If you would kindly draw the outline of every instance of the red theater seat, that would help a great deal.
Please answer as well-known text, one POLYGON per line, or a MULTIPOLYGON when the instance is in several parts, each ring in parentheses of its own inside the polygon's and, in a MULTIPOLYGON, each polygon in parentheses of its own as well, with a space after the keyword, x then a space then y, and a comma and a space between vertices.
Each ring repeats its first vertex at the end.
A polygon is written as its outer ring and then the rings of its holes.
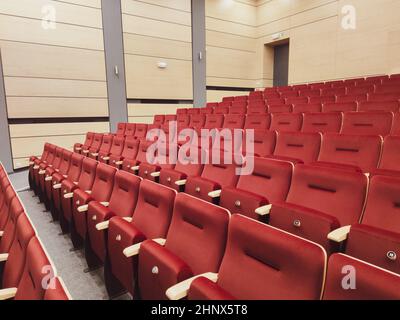
POLYGON ((190 119, 189 127, 194 128, 201 128, 203 127, 205 123, 206 117, 204 114, 195 114, 191 116, 190 119))
POLYGON ((337 96, 336 101, 336 103, 347 103, 360 102, 367 101, 368 99, 368 95, 366 94, 349 94, 347 95, 341 96, 337 96))
POLYGON ((176 115, 165 115, 164 121, 164 125, 169 124, 169 122, 174 121, 176 121, 177 117, 176 115))
POLYGON ((379 111, 394 112, 398 112, 399 110, 399 101, 385 101, 377 102, 371 101, 369 102, 361 102, 359 106, 358 111, 379 111))
POLYGON ((221 115, 228 114, 229 112, 229 108, 231 107, 227 106, 219 106, 219 107, 214 109, 214 114, 221 115))
POLYGON ((134 123, 128 123, 126 124, 125 135, 127 137, 134 136, 136 128, 136 124, 134 123))
POLYGON ((186 115, 188 113, 188 109, 186 108, 180 108, 176 110, 176 114, 177 116, 182 115, 186 115))
POLYGON ((102 142, 99 148, 97 149, 93 149, 91 148, 90 147, 88 157, 97 160, 100 153, 103 154, 109 154, 114 136, 110 134, 104 134, 103 137, 102 142))
MULTIPOLYGON (((234 215, 230 220, 227 247, 218 274, 210 274, 199 277, 190 281, 190 287, 188 291, 188 298, 194 300, 317 300, 321 298, 327 261, 326 252, 318 245, 269 226, 239 215, 234 215)), ((167 295, 172 299, 177 299, 183 296, 178 286, 167 291, 167 295)))
POLYGON ((134 135, 135 138, 140 139, 146 138, 147 128, 148 127, 147 124, 143 124, 139 123, 135 125, 137 126, 136 127, 134 135))
POLYGON ((229 108, 229 114, 235 114, 242 115, 247 113, 247 107, 245 106, 233 106, 229 108))
POLYGON ((18 218, 22 215, 24 210, 18 197, 13 197, 9 202, 7 206, 9 212, 4 212, 6 215, 5 219, 1 219, 4 221, 1 231, 3 232, 0 243, 0 253, 8 253, 12 244, 14 240, 18 218))
POLYGON ((87 234, 85 248, 85 255, 87 263, 90 269, 92 269, 104 263, 106 255, 105 231, 108 227, 109 221, 112 217, 116 216, 130 220, 133 214, 137 201, 141 179, 123 171, 119 171, 115 174, 112 192, 108 202, 92 201, 89 202, 87 214, 87 234))
POLYGON ((396 113, 394 117, 392 129, 391 134, 394 135, 400 135, 400 113, 396 113))
POLYGON ((373 176, 370 182, 369 192, 365 209, 361 224, 356 221, 347 224, 343 231, 340 238, 335 235, 336 231, 330 235, 330 239, 335 240, 340 243, 347 238, 345 249, 346 254, 400 274, 400 267, 397 260, 397 254, 400 248, 400 178, 397 177, 373 176))
POLYGON ((322 107, 321 103, 308 103, 306 104, 294 104, 293 107, 293 113, 307 113, 312 112, 316 113, 321 112, 322 108, 322 107))
POLYGON ((400 93, 400 89, 399 85, 395 84, 388 84, 384 85, 381 85, 376 87, 375 93, 400 93))
POLYGON ((343 123, 341 131, 342 134, 372 135, 378 135, 385 136, 389 134, 392 128, 393 114, 390 112, 351 112, 349 113, 345 113, 343 119, 343 123))
POLYGON ((256 213, 256 209, 280 201, 285 201, 290 186, 293 164, 285 161, 280 161, 264 158, 255 157, 251 159, 254 164, 254 171, 249 175, 241 175, 235 187, 227 187, 222 189, 220 201, 219 205, 226 208, 233 213, 239 213, 254 219, 258 219, 263 216, 256 213))
POLYGON ((260 107, 254 107, 248 108, 247 113, 249 115, 260 115, 267 114, 268 112, 267 107, 264 105, 260 107))
POLYGON ((221 108, 228 108, 228 110, 230 106, 231 108, 232 102, 233 101, 225 101, 218 103, 218 108, 214 108, 217 110, 221 108))
POLYGON ((188 115, 178 115, 177 118, 177 126, 178 130, 180 130, 188 127, 190 122, 190 116, 188 115))
POLYGON ((88 150, 92 144, 93 142, 95 133, 91 132, 89 132, 86 134, 86 138, 84 143, 82 144, 78 143, 74 144, 74 152, 81 153, 83 149, 84 150, 88 150))
POLYGON ((358 222, 362 213, 365 199, 368 182, 368 178, 363 174, 359 172, 342 170, 333 168, 326 168, 300 164, 295 167, 290 190, 286 202, 277 203, 272 206, 269 223, 273 226, 287 231, 320 244, 326 249, 329 253, 337 249, 336 244, 329 241, 327 236, 332 231, 340 227, 358 222))
POLYGON ((376 170, 372 173, 379 175, 400 176, 400 136, 387 136, 384 141, 382 154, 378 170, 376 170))
POLYGON ((210 107, 205 107, 207 108, 201 108, 200 110, 200 114, 205 114, 205 115, 209 114, 213 114, 214 112, 214 108, 210 107))
POLYGON ((283 105, 275 104, 277 105, 269 104, 268 104, 267 108, 269 113, 288 113, 292 112, 292 105, 287 105, 281 104, 283 105))
POLYGON ((274 152, 274 158, 279 159, 303 163, 308 163, 313 162, 317 160, 320 148, 321 142, 321 134, 317 133, 311 133, 289 132, 279 131, 277 137, 277 141, 276 146, 274 152))
POLYGON ((322 96, 320 97, 311 97, 309 102, 312 103, 334 103, 336 100, 336 96, 322 96))
POLYGON ((81 172, 79 176, 79 180, 75 181, 67 179, 63 180, 61 184, 61 207, 63 215, 62 222, 61 226, 64 232, 68 231, 70 228, 70 224, 72 221, 72 210, 76 205, 75 201, 73 204, 73 193, 76 189, 85 190, 91 190, 92 188, 96 173, 97 163, 96 161, 88 158, 83 158, 81 172))
MULTIPOLYGON (((341 96, 346 94, 346 88, 344 87, 335 87, 331 88, 326 88, 322 90, 322 96, 341 96)), ((338 82, 342 85, 345 85, 341 82, 338 82)))
MULTIPOLYGON (((122 152, 121 155, 113 154, 111 154, 108 161, 110 165, 111 165, 117 168, 122 168, 125 159, 125 164, 127 165, 135 159, 138 151, 140 140, 136 139, 132 136, 130 136, 125 139, 122 152)), ((124 169, 127 170, 127 168, 124 169)))
POLYGON ((223 128, 232 129, 243 129, 245 120, 246 119, 244 115, 233 114, 229 114, 225 116, 225 119, 223 124, 223 128))
POLYGON ((348 135, 332 133, 328 133, 323 136, 321 148, 318 160, 319 162, 323 162, 322 165, 334 166, 339 165, 343 165, 346 167, 350 166, 361 169, 362 171, 367 173, 372 172, 377 168, 381 152, 383 139, 379 136, 368 136, 348 135))
POLYGON ((400 292, 398 289, 400 285, 400 275, 396 274, 355 258, 342 254, 333 254, 329 260, 328 269, 323 300, 330 300, 400 300, 400 292), (344 270, 355 275, 355 282, 349 281, 349 285, 356 285, 353 287, 343 287, 344 274, 343 273, 344 270))
POLYGON ((345 102, 341 103, 329 103, 323 104, 322 111, 325 112, 353 112, 357 111, 357 106, 358 106, 357 102, 345 102))
POLYGON ((207 106, 205 107, 212 108, 218 107, 218 102, 209 102, 205 105, 207 106))
POLYGON ((336 133, 340 132, 342 124, 342 114, 338 112, 332 112, 328 113, 305 113, 303 116, 303 121, 302 132, 306 132, 313 133, 311 132, 332 133, 336 133))
POLYGON ((264 98, 263 99, 264 94, 263 91, 253 91, 249 93, 249 100, 263 100, 264 98))
POLYGON ((94 136, 93 141, 90 147, 88 148, 82 147, 82 154, 86 156, 88 156, 92 153, 97 153, 99 150, 102 144, 103 138, 103 134, 99 133, 95 133, 94 136))
POLYGON ((117 126, 117 131, 115 135, 118 136, 122 136, 122 138, 125 134, 126 125, 128 124, 125 123, 118 123, 117 126))
POLYGON ((171 224, 165 241, 146 240, 141 244, 139 254, 138 281, 141 298, 145 300, 166 300, 166 290, 170 287, 193 276, 202 274, 206 272, 217 272, 219 268, 225 248, 228 226, 230 215, 227 210, 197 199, 182 193, 176 196, 175 204, 171 224))
POLYGON ((244 129, 259 129, 266 130, 270 127, 271 119, 270 115, 268 114, 264 114, 266 115, 247 115, 244 126, 244 129))
POLYGON ((309 98, 307 97, 288 97, 290 98, 286 98, 285 103, 288 104, 308 104, 309 102, 309 98))
POLYGON ((366 85, 368 86, 364 86, 360 87, 358 86, 350 88, 347 88, 347 95, 361 95, 366 94, 373 93, 375 89, 374 85, 366 85))
POLYGON ((368 101, 380 102, 389 101, 396 101, 400 100, 400 90, 399 92, 393 93, 372 93, 368 95, 368 101))
POLYGON ((164 123, 165 117, 164 115, 155 115, 153 118, 153 125, 157 125, 160 126, 164 123))
POLYGON ((100 162, 106 163, 110 163, 109 162, 111 155, 118 156, 116 157, 120 156, 123 150, 125 141, 125 138, 121 136, 117 136, 113 138, 113 139, 111 147, 108 153, 101 150, 99 152, 98 158, 100 162))
MULTIPOLYGON (((89 190, 83 190, 79 188, 73 191, 72 210, 71 237, 72 242, 75 248, 81 247, 86 238, 87 232, 87 214, 89 203, 93 201, 104 202, 108 202, 112 193, 116 168, 100 163, 96 167, 96 173, 92 188, 89 190)), ((84 163, 82 167, 86 167, 84 163)))
POLYGON ((133 221, 128 221, 119 216, 111 217, 108 230, 108 257, 105 266, 105 276, 107 289, 110 295, 114 295, 125 289, 133 295, 135 292, 135 284, 137 277, 137 269, 138 259, 137 254, 129 253, 135 246, 140 248, 140 243, 148 239, 155 239, 166 238, 172 215, 176 193, 175 191, 169 188, 144 180, 140 185, 139 193, 136 206, 133 215, 133 221))
POLYGON ((281 114, 272 114, 271 117, 271 123, 270 130, 283 131, 299 131, 301 128, 303 119, 303 115, 299 113, 296 114, 292 113, 283 113, 281 114))
POLYGON ((200 109, 198 108, 189 108, 187 114, 190 115, 196 115, 200 113, 200 109))
POLYGON ((212 115, 208 115, 206 116, 206 120, 204 126, 205 129, 209 129, 222 128, 224 120, 224 115, 220 114, 214 114, 212 115))

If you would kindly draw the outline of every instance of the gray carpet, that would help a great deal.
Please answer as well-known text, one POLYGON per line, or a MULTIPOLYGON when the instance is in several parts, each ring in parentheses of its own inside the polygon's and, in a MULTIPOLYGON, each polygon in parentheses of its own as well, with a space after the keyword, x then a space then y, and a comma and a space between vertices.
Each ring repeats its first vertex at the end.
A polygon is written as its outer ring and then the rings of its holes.
MULTIPOLYGON (((38 197, 33 197, 34 193, 28 190, 18 192, 19 196, 25 207, 26 212, 30 218, 40 238, 56 268, 58 274, 64 280, 65 284, 73 299, 82 300, 99 300, 108 299, 103 280, 103 268, 90 273, 84 273, 83 271, 87 266, 83 251, 69 252, 70 248, 72 248, 72 244, 68 235, 60 235, 61 230, 58 222, 52 222, 52 218, 50 212, 43 212, 45 205, 38 203, 38 197)), ((27 176, 27 172, 20 172, 9 176, 16 190, 21 190, 28 185, 27 176)), ((123 295, 117 299, 129 299, 129 295, 123 295)))

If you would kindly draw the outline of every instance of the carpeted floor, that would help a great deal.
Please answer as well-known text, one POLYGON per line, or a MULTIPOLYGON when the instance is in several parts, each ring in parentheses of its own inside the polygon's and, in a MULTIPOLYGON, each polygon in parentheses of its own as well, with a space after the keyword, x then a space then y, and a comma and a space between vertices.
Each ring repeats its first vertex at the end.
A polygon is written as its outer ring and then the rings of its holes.
MULTIPOLYGON (((103 280, 103 268, 90 273, 84 273, 83 271, 87 266, 83 251, 78 251, 70 252, 70 248, 72 248, 72 244, 68 235, 60 235, 61 230, 58 222, 52 222, 52 218, 50 212, 44 212, 44 205, 39 203, 37 197, 33 197, 34 193, 32 191, 26 190, 28 186, 27 175, 28 173, 26 171, 15 173, 10 175, 10 179, 22 202, 28 215, 33 223, 40 238, 57 270, 58 275, 61 276, 73 299, 82 300, 97 300, 108 299, 103 280)), ((129 299, 129 295, 123 295, 117 299, 129 299)))

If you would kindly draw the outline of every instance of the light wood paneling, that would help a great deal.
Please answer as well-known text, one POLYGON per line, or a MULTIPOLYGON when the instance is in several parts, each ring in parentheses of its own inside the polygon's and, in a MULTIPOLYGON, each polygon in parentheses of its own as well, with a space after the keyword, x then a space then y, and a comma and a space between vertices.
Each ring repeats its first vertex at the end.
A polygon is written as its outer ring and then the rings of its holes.
POLYGON ((97 80, 106 81, 104 57, 104 53, 100 51, 83 50, 79 49, 30 44, 4 41, 0 41, 1 54, 4 66, 3 71, 5 76, 30 77, 38 77, 60 79, 97 80))
POLYGON ((107 99, 79 98, 71 97, 73 98, 41 97, 8 97, 7 101, 8 117, 11 118, 36 118, 67 117, 108 117, 108 103, 107 99))
POLYGON ((127 90, 127 94, 129 98, 148 99, 174 99, 191 100, 193 95, 192 90, 192 65, 191 61, 187 61, 168 59, 162 59, 150 57, 129 55, 125 55, 127 90), (161 61, 167 63, 167 69, 162 69, 158 68, 157 63, 161 61))

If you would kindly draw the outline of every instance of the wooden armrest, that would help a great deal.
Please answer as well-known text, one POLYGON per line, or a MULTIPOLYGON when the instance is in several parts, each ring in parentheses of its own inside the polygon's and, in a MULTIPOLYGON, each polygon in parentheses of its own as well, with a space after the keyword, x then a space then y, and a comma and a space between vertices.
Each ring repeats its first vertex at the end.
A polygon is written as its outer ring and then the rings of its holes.
POLYGON ((29 161, 29 164, 30 166, 35 164, 34 163, 33 161, 29 161))
MULTIPOLYGON (((137 243, 124 249, 123 252, 124 255, 128 258, 139 254, 141 243, 137 243)), ((160 239, 153 239, 151 240, 163 246, 165 245, 166 239, 158 238, 160 239)))
POLYGON ((35 165, 33 168, 34 170, 38 170, 39 169, 39 165, 35 165))
POLYGON ((84 150, 81 152, 85 153, 89 153, 89 150, 84 150))
POLYGON ((88 194, 91 194, 93 192, 90 190, 86 190, 84 191, 88 194))
POLYGON ((106 207, 110 206, 109 205, 109 202, 100 202, 100 204, 106 207))
POLYGON ((52 181, 52 176, 47 176, 46 178, 45 176, 45 181, 52 181))
POLYGON ((4 231, 0 231, 0 237, 2 237, 4 233, 4 231))
POLYGON ((115 164, 118 165, 122 165, 123 163, 123 161, 116 161, 115 164))
POLYGON ((83 149, 81 147, 77 147, 76 146, 75 150, 79 151, 83 149))
POLYGON ((63 177, 66 178, 69 176, 64 174, 63 177))
POLYGON ((59 169, 55 169, 56 172, 59 172, 59 169))
POLYGON ((76 185, 78 185, 78 182, 76 181, 72 182, 76 185))
POLYGON ((327 237, 328 237, 328 239, 338 243, 340 243, 346 240, 351 229, 351 226, 344 226, 329 233, 327 237))
POLYGON ((131 217, 123 217, 124 220, 128 222, 132 222, 133 220, 133 218, 131 217))
POLYGON ((39 175, 44 175, 45 174, 45 170, 40 170, 39 173, 39 175))
POLYGON ((139 170, 139 166, 134 166, 130 168, 132 169, 130 170, 134 171, 138 171, 139 170))
POLYGON ((154 172, 150 174, 152 177, 159 177, 160 176, 160 172, 154 172))
POLYGON ((221 193, 222 190, 214 190, 216 191, 212 191, 208 193, 208 196, 212 198, 216 198, 220 197, 221 193))
POLYGON ((166 290, 166 294, 169 299, 172 300, 179 300, 187 296, 189 290, 191 285, 194 280, 200 277, 204 277, 214 282, 217 282, 218 278, 218 274, 209 272, 210 273, 206 273, 199 275, 195 276, 179 283, 173 286, 166 290))
POLYGON ((109 225, 109 221, 107 220, 108 221, 104 221, 100 223, 96 224, 96 229, 100 231, 103 230, 108 229, 109 225))
POLYGON ((77 208, 78 212, 82 212, 80 213, 88 211, 88 206, 87 204, 85 205, 80 206, 77 208))
POLYGON ((107 161, 111 158, 108 156, 106 156, 102 158, 103 160, 107 161))
POLYGON ((17 292, 17 288, 8 288, 6 289, 1 289, 0 292, 0 300, 5 300, 9 299, 14 298, 17 292))
POLYGON ((66 199, 71 198, 73 198, 73 193, 72 192, 70 193, 64 194, 64 198, 66 199))
POLYGON ((53 184, 53 189, 60 189, 62 185, 60 184, 55 184, 54 186, 53 184))
POLYGON ((91 155, 97 157, 98 155, 98 153, 91 153, 91 155))
POLYGON ((2 262, 7 261, 9 254, 7 253, 2 253, 4 254, 0 254, 0 262, 2 262))
POLYGON ((256 209, 255 208, 255 213, 261 216, 269 215, 270 212, 272 207, 272 204, 268 204, 270 205, 267 205, 260 207, 256 209))
POLYGON ((182 186, 186 184, 187 180, 188 179, 182 179, 184 180, 179 180, 175 181, 175 184, 178 186, 182 186))

